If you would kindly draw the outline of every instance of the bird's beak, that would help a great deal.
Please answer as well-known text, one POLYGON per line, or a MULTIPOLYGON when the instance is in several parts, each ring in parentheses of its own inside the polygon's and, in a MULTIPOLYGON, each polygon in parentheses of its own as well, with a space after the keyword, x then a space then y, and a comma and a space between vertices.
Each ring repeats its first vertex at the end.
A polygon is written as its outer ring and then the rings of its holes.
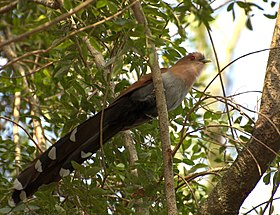
POLYGON ((202 59, 201 62, 205 64, 206 63, 208 63, 212 61, 209 59, 202 59))

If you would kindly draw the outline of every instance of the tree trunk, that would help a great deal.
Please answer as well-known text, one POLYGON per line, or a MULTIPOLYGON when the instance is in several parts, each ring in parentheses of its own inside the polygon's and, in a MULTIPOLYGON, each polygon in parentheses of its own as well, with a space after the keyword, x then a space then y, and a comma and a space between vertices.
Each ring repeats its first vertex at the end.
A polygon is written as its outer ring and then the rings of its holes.
POLYGON ((260 112, 258 115, 258 119, 255 125, 251 140, 249 142, 244 148, 231 167, 225 174, 210 194, 208 198, 202 206, 201 206, 199 214, 201 215, 212 214, 225 214, 229 215, 238 214, 240 208, 243 202, 256 185, 270 164, 275 158, 280 149, 280 65, 280 49, 275 47, 280 47, 280 6, 279 9, 271 45, 272 50, 270 51, 269 56, 261 101, 260 112))

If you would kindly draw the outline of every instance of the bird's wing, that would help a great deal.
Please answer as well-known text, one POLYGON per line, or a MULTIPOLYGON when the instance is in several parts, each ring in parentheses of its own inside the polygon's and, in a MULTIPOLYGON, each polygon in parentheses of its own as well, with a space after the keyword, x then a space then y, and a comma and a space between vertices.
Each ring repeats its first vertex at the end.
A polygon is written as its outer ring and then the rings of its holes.
MULTIPOLYGON (((138 81, 134 83, 123 91, 121 93, 114 101, 111 105, 115 103, 122 97, 138 89, 151 83, 152 83, 152 75, 150 72, 149 74, 142 76, 138 81)), ((161 68, 161 73, 164 73, 168 71, 168 69, 166 68, 161 68)))

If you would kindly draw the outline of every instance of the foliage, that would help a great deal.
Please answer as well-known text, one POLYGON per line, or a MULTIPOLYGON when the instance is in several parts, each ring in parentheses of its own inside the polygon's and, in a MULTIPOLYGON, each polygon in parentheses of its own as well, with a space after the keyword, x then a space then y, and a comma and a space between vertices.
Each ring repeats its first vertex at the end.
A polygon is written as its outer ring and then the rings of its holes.
MULTIPOLYGON (((10 45, 16 54, 16 63, 24 68, 25 74, 21 74, 11 65, 2 67, 0 87, 1 104, 0 109, 1 114, 0 161, 1 206, 0 213, 6 213, 12 210, 14 214, 30 213, 43 214, 102 214, 106 213, 127 214, 135 213, 137 206, 149 208, 151 214, 157 213, 166 214, 162 175, 162 164, 158 126, 155 120, 131 131, 139 159, 134 166, 129 163, 128 152, 123 146, 122 135, 117 135, 104 146, 104 158, 100 151, 93 158, 82 165, 74 164, 76 172, 58 183, 42 187, 31 200, 12 209, 7 204, 12 186, 12 182, 16 175, 15 156, 15 146, 13 142, 12 124, 2 117, 13 119, 14 92, 21 92, 20 123, 30 135, 35 137, 32 120, 36 117, 41 120, 43 129, 49 145, 72 128, 100 110, 114 99, 133 79, 138 78, 148 72, 148 51, 143 27, 136 22, 131 9, 127 9, 120 15, 113 15, 127 6, 130 2, 117 0, 98 0, 68 18, 37 33, 33 34, 21 41, 10 45), (106 68, 101 69, 96 67, 95 58, 84 41, 85 37, 89 38, 91 46, 102 55, 106 62, 106 68), (112 19, 81 31, 76 31, 112 16, 112 19), (31 108, 35 105, 39 107, 40 116, 34 115, 31 108), (35 96, 39 99, 37 104, 32 104, 30 98, 35 96), (135 167, 138 172, 138 177, 131 172, 135 167)), ((227 148, 247 142, 254 124, 251 119, 239 112, 238 105, 231 103, 232 107, 230 115, 234 120, 233 127, 239 131, 240 142, 233 139, 226 112, 214 111, 208 105, 222 100, 198 91, 193 91, 179 108, 170 113, 172 146, 181 145, 174 158, 174 165, 177 203, 180 214, 197 213, 198 205, 205 200, 210 189, 209 183, 214 183, 218 180, 221 169, 217 170, 216 176, 208 178, 208 182, 200 177, 189 177, 196 173, 204 172, 214 167, 224 167, 235 158, 236 154, 227 148), (213 163, 208 157, 213 153, 217 153, 213 163), (217 141, 217 136, 222 138, 223 142, 217 141), (211 143, 218 149, 213 151, 211 143)), ((190 48, 185 46, 185 41, 189 39, 189 28, 203 25, 210 29, 210 22, 214 20, 214 10, 207 0, 183 1, 177 5, 157 0, 141 1, 153 36, 153 40, 163 60, 162 65, 171 65, 188 52, 190 48), (192 17, 196 17, 194 23, 192 17)), ((70 11, 84 1, 64 0, 64 4, 55 9, 30 1, 19 1, 15 8, 1 14, 1 32, 8 37, 23 34, 70 11)), ((20 130, 21 166, 26 167, 39 151, 23 130, 20 130)), ((260 8, 257 4, 240 1, 234 1, 227 5, 227 10, 232 12, 234 17, 235 4, 249 14, 252 7, 260 8)), ((270 180, 271 174, 270 171, 264 179, 267 184, 270 180)), ((252 29, 251 24, 247 24, 248 29, 252 29)), ((2 58, 8 57, 2 52, 2 58)), ((276 171, 272 165, 271 172, 276 171)), ((1 8, 6 3, 0 3, 1 8)))

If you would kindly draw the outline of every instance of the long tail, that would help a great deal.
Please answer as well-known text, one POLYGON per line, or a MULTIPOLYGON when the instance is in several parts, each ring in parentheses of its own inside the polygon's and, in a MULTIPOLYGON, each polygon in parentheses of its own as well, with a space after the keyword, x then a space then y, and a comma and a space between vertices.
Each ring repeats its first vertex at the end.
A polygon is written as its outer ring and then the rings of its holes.
MULTIPOLYGON (((14 191, 12 195, 12 198, 15 204, 20 202, 33 195, 41 185, 58 181, 63 177, 68 175, 74 170, 71 164, 71 160, 81 164, 100 148, 100 128, 101 112, 100 112, 83 123, 78 126, 65 136, 59 140, 47 150, 36 158, 23 172, 22 171, 14 182, 14 191)), ((103 119, 103 126, 102 130, 103 136, 103 144, 118 132, 129 127, 133 127, 135 123, 139 124, 139 118, 143 122, 150 119, 140 113, 132 102, 125 98, 115 103, 104 110, 103 119)))

